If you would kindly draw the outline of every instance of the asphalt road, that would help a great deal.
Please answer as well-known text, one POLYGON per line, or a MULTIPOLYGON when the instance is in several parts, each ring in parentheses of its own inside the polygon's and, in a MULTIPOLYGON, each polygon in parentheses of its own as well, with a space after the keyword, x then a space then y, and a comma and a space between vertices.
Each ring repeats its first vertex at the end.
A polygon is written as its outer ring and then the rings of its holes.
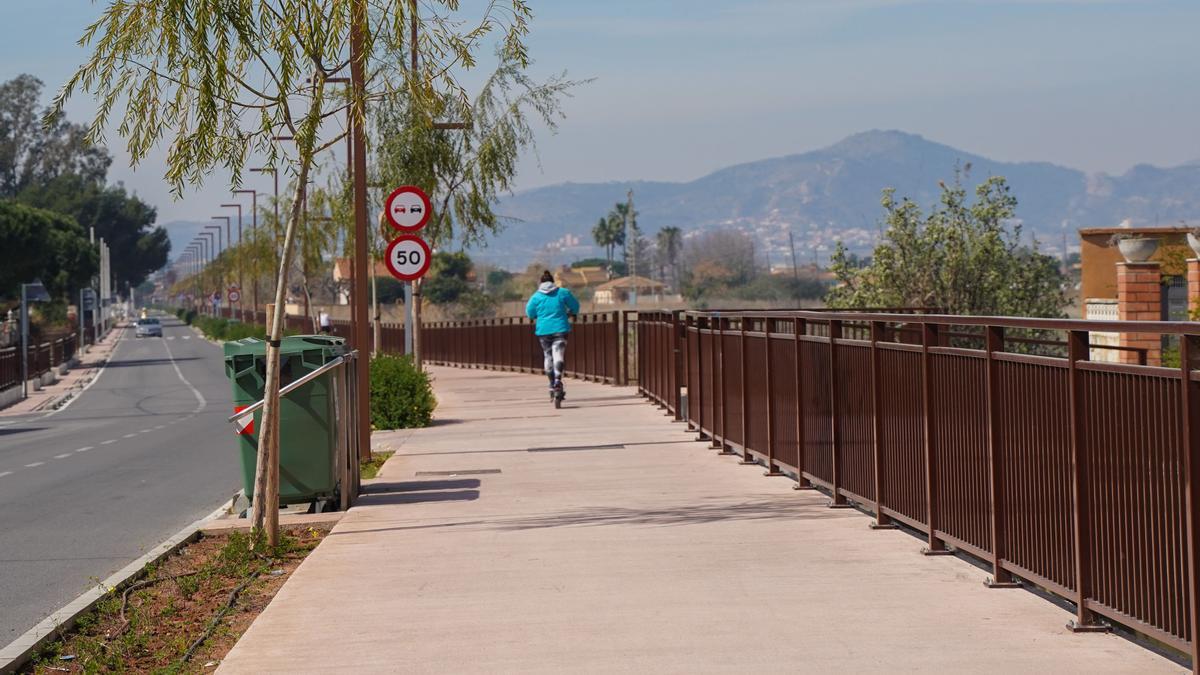
POLYGON ((132 328, 126 331, 107 366, 93 384, 66 407, 52 414, 0 420, 0 647, 8 643, 99 581, 128 564, 190 523, 214 511, 241 487, 234 437, 225 417, 231 412, 230 387, 223 373, 221 351, 172 317, 164 319, 164 338, 134 338, 132 328))

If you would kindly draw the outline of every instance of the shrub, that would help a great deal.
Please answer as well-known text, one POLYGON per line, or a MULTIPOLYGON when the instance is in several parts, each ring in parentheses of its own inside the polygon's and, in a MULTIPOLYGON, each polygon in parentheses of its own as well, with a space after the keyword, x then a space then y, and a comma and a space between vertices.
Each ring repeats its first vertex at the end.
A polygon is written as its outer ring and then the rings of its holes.
POLYGON ((423 371, 415 367, 408 356, 382 356, 375 357, 370 363, 370 397, 369 404, 371 424, 374 429, 394 429, 424 427, 430 424, 436 403, 428 375, 423 371))

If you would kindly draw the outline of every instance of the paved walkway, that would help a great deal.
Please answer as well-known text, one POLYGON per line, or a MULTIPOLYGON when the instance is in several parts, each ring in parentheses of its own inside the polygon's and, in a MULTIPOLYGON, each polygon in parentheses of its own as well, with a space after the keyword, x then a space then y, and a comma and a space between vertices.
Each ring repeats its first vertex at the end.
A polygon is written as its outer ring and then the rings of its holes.
POLYGON ((222 673, 284 672, 605 673, 966 671, 971 672, 1184 672, 1178 665, 1115 635, 1068 633, 1070 613, 1024 590, 988 590, 983 571, 957 558, 920 556, 921 541, 899 531, 869 531, 868 518, 853 510, 829 510, 819 493, 792 491, 790 479, 762 477, 762 469, 717 456, 627 389, 571 382, 565 410, 552 410, 539 377, 472 370, 434 369, 440 405, 437 425, 425 430, 376 434, 375 445, 398 449, 364 499, 303 564, 223 662, 222 673))
POLYGON ((124 333, 125 324, 118 324, 118 327, 110 331, 94 345, 85 346, 78 355, 78 364, 63 375, 58 376, 56 382, 35 390, 31 382, 28 390, 28 396, 0 409, 0 417, 11 417, 52 410, 76 395, 92 381, 106 362, 124 333))

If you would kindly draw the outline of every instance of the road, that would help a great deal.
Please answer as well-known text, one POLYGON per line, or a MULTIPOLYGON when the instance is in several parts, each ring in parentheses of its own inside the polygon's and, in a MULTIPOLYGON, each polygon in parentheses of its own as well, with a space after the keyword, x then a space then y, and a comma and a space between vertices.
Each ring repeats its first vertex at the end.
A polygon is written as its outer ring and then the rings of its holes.
POLYGON ((68 406, 52 414, 0 420, 0 570, 0 646, 6 645, 45 617, 192 522, 216 509, 241 487, 234 438, 225 419, 231 410, 229 385, 224 375, 220 348, 198 337, 191 328, 172 318, 164 318, 164 338, 134 338, 132 328, 126 331, 103 373, 68 406))

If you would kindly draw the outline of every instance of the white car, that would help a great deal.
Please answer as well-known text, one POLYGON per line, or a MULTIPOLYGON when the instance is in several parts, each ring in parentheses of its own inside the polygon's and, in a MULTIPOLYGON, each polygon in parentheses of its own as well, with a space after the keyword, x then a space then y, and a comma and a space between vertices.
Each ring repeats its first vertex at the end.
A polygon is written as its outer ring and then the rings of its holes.
POLYGON ((138 319, 135 330, 135 337, 139 338, 144 337, 163 337, 162 327, 158 318, 143 318, 138 319))

